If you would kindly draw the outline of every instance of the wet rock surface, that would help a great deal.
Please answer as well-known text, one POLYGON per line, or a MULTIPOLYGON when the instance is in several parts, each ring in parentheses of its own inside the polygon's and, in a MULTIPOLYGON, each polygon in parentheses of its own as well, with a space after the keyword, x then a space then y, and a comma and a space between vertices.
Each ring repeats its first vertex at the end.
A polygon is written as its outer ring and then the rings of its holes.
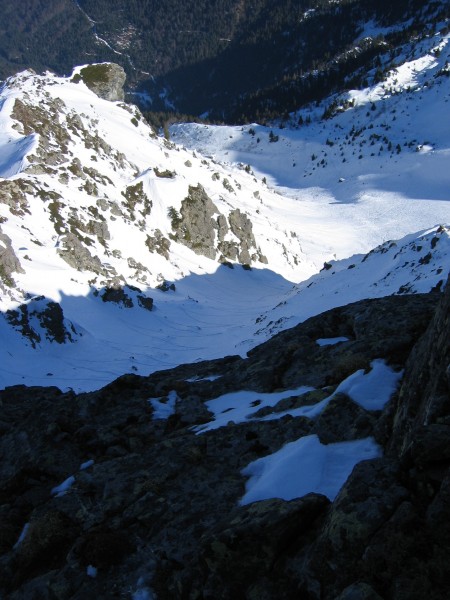
MULTIPOLYGON (((329 311, 279 335, 250 352, 249 358, 232 357, 182 366, 145 377, 126 374, 99 391, 77 395, 52 388, 16 386, 0 391, 0 596, 15 599, 86 599, 131 597, 137 591, 153 590, 158 599, 367 599, 446 598, 448 576, 450 483, 449 428, 449 339, 450 287, 443 293, 367 300, 329 311), (373 436, 384 446, 384 456, 357 464, 333 503, 319 493, 288 501, 277 498, 239 506, 247 481, 240 471, 255 459, 274 453, 287 443, 314 432, 324 444, 373 436), (367 369, 375 358, 384 358, 393 368, 406 370, 401 388, 383 411, 367 411, 344 394, 337 394, 316 419, 286 415, 274 420, 253 419, 197 434, 192 427, 212 420, 205 402, 227 392, 249 389, 265 393, 307 384, 316 388, 307 401, 313 404, 332 392, 343 379, 358 369, 367 369), (156 419, 152 398, 167 403, 175 397, 174 409, 166 419, 156 419), (316 339, 343 335, 349 340, 332 346, 318 346, 316 339)), ((270 415, 297 406, 295 396, 270 409, 270 415)))

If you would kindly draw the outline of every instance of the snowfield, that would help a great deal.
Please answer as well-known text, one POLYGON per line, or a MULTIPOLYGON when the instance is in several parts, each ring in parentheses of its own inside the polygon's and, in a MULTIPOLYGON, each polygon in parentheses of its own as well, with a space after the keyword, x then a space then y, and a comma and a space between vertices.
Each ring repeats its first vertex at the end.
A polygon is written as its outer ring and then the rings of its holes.
MULTIPOLYGON (((0 318, 0 387, 16 384, 47 385, 78 391, 96 390, 126 371, 144 375, 183 363, 244 353, 277 332, 325 310, 360 299, 398 293, 421 293, 443 284, 450 266, 450 130, 447 126, 450 108, 449 36, 437 35, 422 42, 380 83, 330 99, 329 103, 304 109, 281 127, 246 126, 222 127, 193 124, 173 125, 170 142, 154 136, 135 107, 99 99, 83 84, 46 74, 22 73, 7 81, 0 95, 0 258, 12 265, 11 251, 19 263, 0 282, 0 307, 4 315, 26 303, 29 313, 29 324, 39 336, 32 344, 9 319, 0 318), (219 265, 220 252, 213 259, 195 252, 174 235, 172 215, 179 213, 191 187, 201 185, 222 216, 238 209, 250 219, 255 243, 250 270, 234 260, 219 265), (48 340, 35 311, 48 300, 60 303, 72 341, 61 344, 48 340), (68 233, 74 230, 96 267, 68 263, 61 255, 68 233), (133 307, 102 300, 102 292, 110 286, 132 285, 133 307), (34 129, 24 126, 17 114, 18 102, 33 113, 34 129), (168 252, 149 248, 149 238, 169 241, 168 252), (138 293, 154 300, 151 312, 138 306, 138 293), (35 115, 41 109, 49 111, 52 127, 44 126, 35 115), (133 205, 129 190, 142 189, 142 198, 133 205), (321 118, 331 101, 335 109, 331 119, 321 118), (165 281, 173 287, 158 289, 165 281)), ((238 244, 237 236, 229 229, 223 240, 238 244)))

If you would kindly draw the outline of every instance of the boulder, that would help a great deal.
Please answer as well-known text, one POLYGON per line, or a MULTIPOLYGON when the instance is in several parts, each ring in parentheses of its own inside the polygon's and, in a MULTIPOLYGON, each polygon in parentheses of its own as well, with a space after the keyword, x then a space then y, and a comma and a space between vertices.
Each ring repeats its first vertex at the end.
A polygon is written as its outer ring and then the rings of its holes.
POLYGON ((77 82, 81 80, 85 83, 85 85, 101 98, 110 101, 124 101, 124 92, 123 87, 126 80, 126 75, 124 69, 120 66, 114 63, 101 63, 97 64, 88 65, 82 68, 72 77, 72 81, 77 82))

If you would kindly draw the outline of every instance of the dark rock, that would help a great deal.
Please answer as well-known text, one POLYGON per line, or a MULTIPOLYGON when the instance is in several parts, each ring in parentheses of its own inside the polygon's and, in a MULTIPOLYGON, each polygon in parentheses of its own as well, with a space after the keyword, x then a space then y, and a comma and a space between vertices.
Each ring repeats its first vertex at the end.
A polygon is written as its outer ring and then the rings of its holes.
MULTIPOLYGON (((448 292, 363 301, 329 311, 277 336, 251 351, 248 358, 232 357, 184 365, 144 377, 126 374, 99 391, 79 395, 64 394, 55 388, 15 386, 1 391, 0 484, 0 594, 15 599, 39 598, 87 600, 132 593, 138 581, 153 589, 160 600, 241 599, 250 600, 339 600, 365 599, 416 600, 445 598, 448 592, 450 543, 450 478, 448 389, 448 292), (310 495, 288 502, 274 499, 239 507, 246 482, 241 470, 257 458, 276 452, 284 445, 312 432, 328 443, 373 436, 386 447, 385 457, 357 464, 332 504, 324 496, 310 495), (402 387, 383 412, 367 412, 344 395, 336 395, 316 419, 285 417, 266 421, 257 419, 324 399, 354 369, 368 367, 375 358, 384 358, 389 364, 406 369, 402 387), (191 427, 212 419, 205 402, 228 392, 245 389, 267 392, 310 384, 317 390, 301 396, 293 395, 269 409, 261 409, 256 418, 196 435, 191 427), (167 420, 154 420, 150 399, 166 397, 176 392, 174 414, 167 420), (318 337, 347 336, 350 341, 334 346, 318 346, 318 337), (75 481, 65 495, 56 496, 50 491, 71 475, 75 481), (13 550, 25 523, 31 523, 24 540, 13 550), (99 568, 96 579, 86 576, 88 564, 99 568), (94 463, 80 472, 80 465, 90 458, 94 463), (437 314, 422 338, 438 302, 437 314)), ((140 290, 129 287, 125 292, 134 301, 140 290)))
POLYGON ((439 299, 439 293, 425 295, 397 296, 368 300, 336 308, 309 319, 296 327, 279 333, 266 342, 249 351, 245 372, 236 370, 232 375, 248 387, 269 390, 294 388, 300 385, 310 385, 319 387, 338 384, 346 377, 361 368, 367 369, 373 359, 384 357, 392 366, 403 365, 414 344, 427 327, 439 299), (343 344, 320 347, 315 342, 318 338, 347 336, 350 341, 343 344))
MULTIPOLYGON (((398 482, 399 467, 383 459, 360 462, 355 468, 330 508, 329 514, 317 539, 309 551, 306 565, 296 561, 301 589, 312 598, 335 598, 342 590, 353 582, 359 580, 366 566, 365 561, 366 546, 400 504, 408 498, 408 490, 398 482)), ((370 583, 372 578, 367 576, 364 580, 370 583)))
POLYGON ((376 418, 353 401, 347 396, 343 394, 337 394, 327 405, 315 422, 312 431, 318 435, 321 442, 325 444, 334 443, 340 441, 346 441, 364 438, 371 435, 375 424, 376 418))
POLYGON ((376 593, 371 586, 363 582, 350 585, 337 596, 335 600, 383 600, 381 596, 376 593))
POLYGON ((86 565, 91 565, 97 568, 104 569, 121 563, 124 557, 129 553, 133 552, 134 548, 128 536, 123 532, 104 530, 93 530, 81 538, 79 542, 80 547, 78 551, 82 564, 86 565))
MULTIPOLYGON (((316 523, 329 503, 328 499, 323 496, 311 494, 301 499, 288 502, 278 499, 274 499, 258 502, 232 511, 224 521, 220 523, 201 540, 200 565, 202 580, 189 583, 191 589, 203 590, 204 597, 225 599, 244 598, 249 597, 246 591, 250 582, 254 582, 273 573, 280 558, 289 551, 292 544, 301 538, 308 539, 316 523)), ((195 597, 191 590, 190 597, 195 597)))
POLYGON ((89 65, 80 70, 79 75, 75 75, 72 80, 76 82, 81 80, 96 94, 101 98, 111 101, 124 101, 124 92, 123 88, 126 78, 125 72, 122 67, 114 63, 102 63, 89 65))
POLYGON ((7 235, 3 233, 0 226, 0 284, 1 288, 5 289, 4 286, 15 287, 15 283, 12 277, 13 272, 21 273, 25 272, 21 266, 20 262, 16 255, 12 246, 11 240, 7 235))
POLYGON ((65 319, 63 311, 60 304, 40 296, 35 298, 28 303, 20 305, 16 310, 8 310, 5 315, 8 322, 24 336, 29 339, 33 347, 38 344, 43 336, 50 341, 61 344, 75 341, 78 335, 74 325, 69 321, 65 319), (40 328, 33 323, 36 318, 39 322, 40 328))
POLYGON ((170 283, 166 281, 164 281, 156 287, 160 290, 164 292, 170 291, 168 290, 175 291, 176 289, 176 287, 174 283, 170 283))
POLYGON ((67 551, 77 534, 77 529, 72 521, 65 515, 57 510, 50 510, 30 522, 29 529, 16 551, 16 559, 18 568, 16 580, 27 579, 40 572, 53 569, 64 564, 67 551))
MULTIPOLYGON (((396 402, 392 409, 393 433, 389 446, 394 452, 406 453, 414 446, 417 431, 426 428, 433 424, 449 425, 450 403, 450 389, 447 369, 450 364, 450 283, 448 282, 438 307, 426 332, 420 341, 414 348, 406 364, 405 377, 396 402)), ((440 446, 445 454, 445 443, 440 446)))
POLYGON ((100 296, 104 302, 112 302, 122 306, 126 308, 132 308, 134 305, 132 300, 126 292, 121 286, 117 288, 105 288, 100 294, 100 296))
POLYGON ((137 297, 139 306, 140 306, 146 310, 151 311, 153 308, 154 300, 150 297, 148 297, 138 293, 137 297))

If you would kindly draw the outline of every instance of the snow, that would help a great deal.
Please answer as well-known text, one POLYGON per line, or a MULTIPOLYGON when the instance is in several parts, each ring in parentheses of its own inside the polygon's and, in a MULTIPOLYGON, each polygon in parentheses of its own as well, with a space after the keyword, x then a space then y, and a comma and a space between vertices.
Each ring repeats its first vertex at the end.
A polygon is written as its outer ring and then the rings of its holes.
POLYGON ((187 379, 186 382, 191 383, 195 382, 208 381, 214 381, 220 378, 222 376, 220 375, 210 375, 212 376, 202 377, 195 377, 187 379))
POLYGON ((384 360, 377 359, 371 362, 371 369, 369 373, 365 374, 363 370, 357 371, 340 384, 338 388, 339 392, 347 394, 351 399, 367 410, 382 410, 397 388, 399 381, 403 375, 403 371, 396 372, 386 365, 384 360))
POLYGON ((341 337, 325 338, 320 338, 316 340, 316 343, 320 346, 324 346, 335 345, 341 342, 349 341, 349 338, 344 336, 339 336, 341 337))
POLYGON ((98 572, 97 568, 91 565, 88 565, 86 569, 86 573, 89 577, 94 578, 96 578, 98 572))
POLYGON ((23 528, 19 536, 19 537, 13 547, 14 550, 18 548, 25 538, 28 532, 30 525, 30 523, 26 523, 23 528))
POLYGON ((0 183, 25 181, 42 196, 26 194, 28 209, 21 214, 0 202, 1 232, 9 237, 25 273, 12 273, 17 286, 0 293, 0 311, 14 310, 25 301, 31 310, 39 295, 62 304, 67 326, 77 330, 73 343, 51 344, 35 317, 32 322, 42 336, 35 348, 5 320, 0 318, 0 387, 17 384, 52 385, 78 392, 98 389, 127 371, 144 375, 179 364, 245 353, 278 331, 293 326, 320 312, 365 298, 401 293, 424 293, 445 280, 450 268, 450 230, 437 228, 450 222, 450 139, 447 127, 450 92, 450 78, 438 76, 449 57, 449 35, 430 36, 395 59, 398 64, 383 81, 333 98, 338 102, 353 101, 355 105, 325 121, 320 118, 327 104, 302 109, 303 116, 312 116, 311 125, 222 127, 193 124, 172 125, 170 142, 154 138, 141 117, 134 126, 135 109, 102 100, 83 85, 51 75, 19 74, 7 82, 0 92, 0 183), (253 262, 251 272, 235 265, 233 270, 197 254, 173 240, 168 209, 179 210, 190 186, 200 183, 222 213, 238 208, 250 216, 258 249, 268 258, 268 264, 253 262), (104 302, 95 294, 107 282, 107 276, 74 270, 57 254, 62 242, 48 216, 51 193, 60 194, 65 221, 74 215, 87 222, 95 209, 104 218, 111 236, 104 245, 91 233, 89 251, 101 261, 106 271, 115 272, 154 300, 154 310, 128 309, 104 302), (44 108, 52 98, 65 104, 60 109, 60 124, 77 114, 86 130, 104 140, 112 149, 111 153, 87 148, 81 135, 71 134, 66 162, 55 168, 56 173, 32 174, 26 170, 39 142, 39 135, 24 136, 12 127, 11 111, 16 97, 44 108), (121 207, 125 187, 141 182, 152 203, 151 215, 119 218, 110 211, 113 203, 121 207), (85 169, 96 169, 104 179, 96 181, 98 197, 83 192, 82 181, 67 169, 75 156, 85 169), (158 230, 171 242, 168 259, 157 252, 150 253, 145 241, 158 230), (165 293, 155 287, 164 280, 175 283, 176 290, 165 293), (172 179, 158 178, 154 169, 174 171, 172 179), (278 143, 269 142, 270 130, 280 137, 278 143), (225 178, 234 187, 232 193, 223 187, 225 178), (139 263, 146 269, 139 275, 134 264, 139 263), (332 268, 320 272, 325 260, 332 268), (105 210, 97 202, 106 201, 105 210))
POLYGON ((377 359, 371 362, 370 369, 367 374, 361 369, 350 375, 339 384, 333 393, 317 403, 271 413, 261 417, 254 415, 262 408, 273 407, 283 399, 300 396, 314 390, 312 387, 304 386, 291 390, 273 393, 260 393, 252 391, 241 391, 228 393, 204 403, 213 416, 213 420, 208 423, 193 427, 197 433, 204 433, 227 425, 231 422, 237 424, 253 420, 264 421, 280 419, 288 415, 292 417, 306 417, 312 419, 316 418, 339 392, 345 394, 366 410, 381 410, 389 400, 396 390, 403 373, 395 371, 381 359, 377 359))
POLYGON ((229 393, 218 397, 205 403, 208 409, 214 416, 214 421, 194 427, 194 430, 198 433, 202 433, 216 429, 225 426, 230 422, 237 424, 242 423, 252 418, 253 414, 261 409, 275 406, 279 401, 292 396, 300 396, 315 389, 308 386, 302 386, 298 388, 275 393, 260 393, 252 391, 241 391, 229 393))
POLYGON ((51 491, 51 494, 57 497, 63 496, 64 495, 68 492, 75 481, 75 477, 74 476, 70 476, 59 485, 54 487, 51 491))
POLYGON ((166 397, 160 398, 154 398, 148 399, 153 409, 153 420, 165 420, 175 413, 175 409, 176 403, 179 399, 176 391, 170 391, 166 397))
POLYGON ((83 462, 80 466, 80 471, 86 470, 87 469, 94 465, 94 460, 90 459, 90 460, 83 462))
POLYGON ((335 498, 356 464, 363 460, 372 459, 381 456, 381 449, 372 438, 322 445, 316 435, 309 435, 285 445, 278 451, 268 456, 256 460, 242 470, 243 475, 250 477, 246 485, 246 492, 240 502, 242 506, 256 501, 274 498, 289 500, 301 497, 309 493, 316 493, 326 495, 331 501, 335 498))
POLYGON ((33 151, 36 145, 35 138, 37 137, 34 135, 12 139, 7 139, 10 136, 0 135, 0 178, 9 178, 21 172, 26 165, 26 161, 25 156, 33 151))

